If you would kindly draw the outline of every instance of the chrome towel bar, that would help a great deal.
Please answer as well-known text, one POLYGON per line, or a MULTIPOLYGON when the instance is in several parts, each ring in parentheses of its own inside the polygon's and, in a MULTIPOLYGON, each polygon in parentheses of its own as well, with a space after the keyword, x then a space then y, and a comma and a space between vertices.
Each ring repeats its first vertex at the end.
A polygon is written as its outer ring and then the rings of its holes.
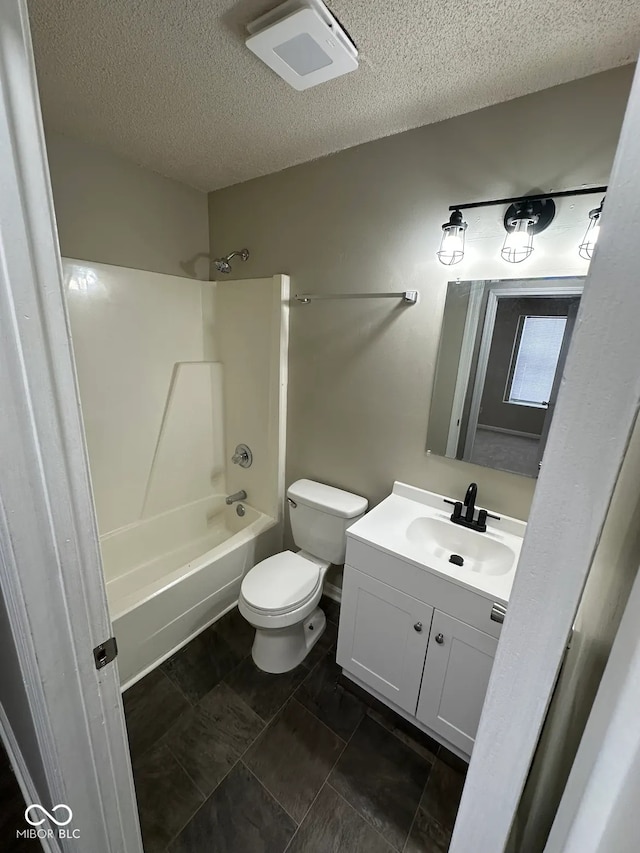
POLYGON ((410 304, 417 304, 419 293, 415 290, 407 290, 409 291, 398 292, 352 293, 340 294, 336 293, 320 294, 295 294, 294 299, 304 304, 307 304, 313 301, 320 300, 359 299, 388 298, 392 298, 401 299, 403 303, 410 304))

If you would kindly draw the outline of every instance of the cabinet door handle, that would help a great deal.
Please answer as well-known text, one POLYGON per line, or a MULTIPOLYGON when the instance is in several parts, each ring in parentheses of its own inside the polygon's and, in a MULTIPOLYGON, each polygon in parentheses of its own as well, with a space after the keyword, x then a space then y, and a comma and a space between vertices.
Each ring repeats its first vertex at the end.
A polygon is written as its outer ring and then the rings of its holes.
POLYGON ((423 628, 422 622, 419 621, 414 624, 414 630, 419 633, 422 632, 423 628))
POLYGON ((441 646, 444 642, 444 634, 440 633, 436 635, 435 639, 436 643, 440 644, 441 646))
POLYGON ((497 603, 494 603, 491 612, 491 620, 495 621, 502 624, 506 615, 506 607, 497 603))

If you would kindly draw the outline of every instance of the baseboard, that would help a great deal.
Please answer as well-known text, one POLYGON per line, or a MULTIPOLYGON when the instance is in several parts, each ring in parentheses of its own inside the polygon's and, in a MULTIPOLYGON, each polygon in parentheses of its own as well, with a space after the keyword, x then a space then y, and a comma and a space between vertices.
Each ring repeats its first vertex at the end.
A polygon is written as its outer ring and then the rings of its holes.
POLYGON ((477 428, 481 430, 503 434, 510 435, 517 437, 535 440, 540 440, 541 436, 540 434, 521 431, 484 424, 478 424, 477 428))
MULTIPOLYGON (((40 803, 41 799, 23 757, 4 707, 0 703, 0 735, 25 803, 29 805, 36 803, 40 803)), ((41 838, 39 840, 45 853, 61 853, 61 849, 55 838, 41 838)), ((25 820, 25 830, 30 828, 25 820)))
POLYGON ((341 588, 331 583, 325 582, 323 588, 323 593, 329 598, 337 602, 337 603, 341 603, 341 595, 342 591, 341 588))

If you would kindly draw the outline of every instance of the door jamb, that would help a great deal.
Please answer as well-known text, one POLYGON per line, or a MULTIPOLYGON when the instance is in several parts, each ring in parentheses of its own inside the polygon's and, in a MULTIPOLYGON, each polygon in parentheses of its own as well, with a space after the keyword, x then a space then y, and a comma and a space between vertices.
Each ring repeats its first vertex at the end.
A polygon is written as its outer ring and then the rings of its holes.
POLYGON ((607 194, 607 213, 588 276, 567 361, 522 551, 479 727, 449 853, 500 853, 505 850, 581 597, 640 406, 640 337, 637 333, 637 318, 640 313, 640 289, 637 285, 637 234, 640 227, 640 210, 637 204, 640 186, 640 73, 636 70, 607 194))
MULTIPOLYGON (((561 284, 545 284, 549 279, 528 279, 521 282, 502 281, 489 283, 487 304, 479 353, 464 449, 463 460, 470 462, 474 446, 491 346, 499 299, 504 297, 581 296, 583 292, 583 279, 571 277, 561 284), (577 280, 580 284, 569 284, 577 280)), ((561 278, 551 279, 554 283, 561 278)))
POLYGON ((35 733, 26 746, 40 759, 49 791, 38 792, 52 801, 41 803, 47 808, 62 802, 73 810, 73 825, 82 839, 66 838, 59 841, 61 851, 90 850, 94 853, 143 852, 116 664, 96 670, 92 649, 111 636, 87 458, 62 282, 61 268, 26 3, 16 0, 0 5, 0 165, 3 186, 0 204, 0 391, 4 414, 0 420, 0 560, 0 586, 25 685, 35 733))

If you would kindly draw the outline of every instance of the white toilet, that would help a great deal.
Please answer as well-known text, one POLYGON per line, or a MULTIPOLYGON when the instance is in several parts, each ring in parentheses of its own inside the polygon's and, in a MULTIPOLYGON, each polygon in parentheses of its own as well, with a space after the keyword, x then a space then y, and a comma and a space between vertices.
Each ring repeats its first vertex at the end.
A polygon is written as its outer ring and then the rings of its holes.
POLYGON ((238 605, 240 613, 256 630, 252 651, 253 660, 261 670, 272 673, 287 672, 300 664, 324 632, 326 624, 325 614, 317 605, 321 597, 325 575, 330 564, 344 564, 347 528, 365 514, 368 504, 366 499, 336 488, 302 478, 291 485, 287 493, 293 537, 299 552, 285 551, 264 560, 251 569, 243 580, 238 605))

